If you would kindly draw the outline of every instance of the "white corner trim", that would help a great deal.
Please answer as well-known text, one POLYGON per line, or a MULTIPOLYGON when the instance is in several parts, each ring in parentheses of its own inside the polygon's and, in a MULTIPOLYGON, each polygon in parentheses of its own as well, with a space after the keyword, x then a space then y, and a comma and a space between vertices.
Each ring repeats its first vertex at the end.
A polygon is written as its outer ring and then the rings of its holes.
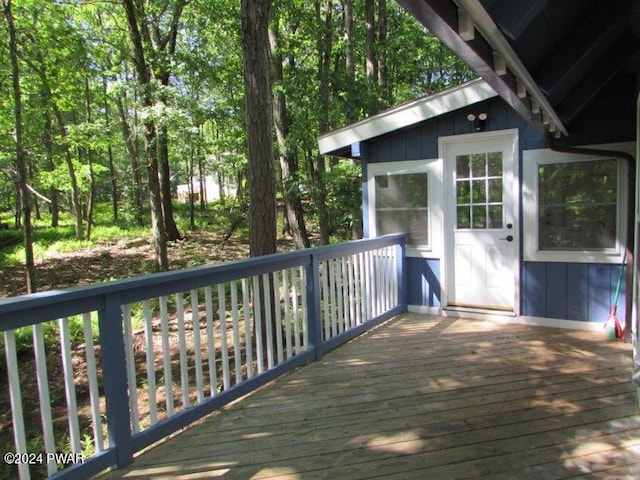
POLYGON ((604 322, 597 322, 559 319, 530 316, 520 316, 509 319, 501 320, 505 323, 511 323, 535 326, 566 329, 599 332, 604 332, 604 322))
POLYGON ((481 101, 498 96, 496 92, 482 79, 477 79, 465 84, 397 106, 373 116, 364 119, 351 125, 342 128, 322 135, 318 137, 318 145, 320 154, 327 154, 338 149, 346 147, 358 142, 391 132, 401 128, 416 124, 422 121, 439 116, 481 101))
POLYGON ((408 305, 407 310, 412 313, 450 318, 454 318, 474 320, 483 320, 490 321, 501 324, 513 324, 544 327, 565 329, 596 332, 604 334, 604 322, 596 322, 560 319, 531 316, 516 316, 507 312, 483 313, 460 310, 451 310, 440 307, 434 307, 418 305, 408 305))
POLYGON ((442 316, 442 309, 439 307, 434 307, 419 305, 407 305, 407 309, 409 313, 413 313, 426 315, 437 316, 442 316))

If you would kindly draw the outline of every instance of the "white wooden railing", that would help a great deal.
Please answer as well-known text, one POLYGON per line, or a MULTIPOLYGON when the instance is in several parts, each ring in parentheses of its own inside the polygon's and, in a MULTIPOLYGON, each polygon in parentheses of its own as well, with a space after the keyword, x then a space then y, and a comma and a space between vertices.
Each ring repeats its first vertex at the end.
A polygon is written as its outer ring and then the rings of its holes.
POLYGON ((87 478, 111 466, 124 466, 132 461, 133 454, 299 365, 322 358, 323 353, 406 309, 403 284, 404 235, 391 236, 268 256, 243 261, 165 273, 85 287, 0 300, 0 323, 6 360, 6 377, 9 385, 10 426, 13 449, 6 454, 1 465, 6 478, 55 476, 61 478, 87 478), (56 341, 44 338, 55 334, 56 341))

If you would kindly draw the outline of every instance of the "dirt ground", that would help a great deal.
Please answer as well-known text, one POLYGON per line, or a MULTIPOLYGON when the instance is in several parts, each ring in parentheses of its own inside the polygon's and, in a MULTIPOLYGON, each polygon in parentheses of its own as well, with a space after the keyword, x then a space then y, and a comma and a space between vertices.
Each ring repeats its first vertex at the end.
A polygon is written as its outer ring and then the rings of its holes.
MULTIPOLYGON (((58 254, 36 262, 36 276, 37 290, 42 291, 80 286, 105 281, 127 278, 153 273, 153 248, 150 242, 143 239, 128 239, 72 252, 58 254)), ((168 247, 170 266, 172 270, 213 263, 220 263, 249 257, 249 247, 234 238, 224 241, 213 233, 202 232, 191 232, 182 240, 170 243, 168 247)), ((0 298, 20 295, 26 293, 24 266, 0 268, 0 298)), ((288 240, 282 240, 277 247, 281 251, 293 249, 293 243, 288 240)))

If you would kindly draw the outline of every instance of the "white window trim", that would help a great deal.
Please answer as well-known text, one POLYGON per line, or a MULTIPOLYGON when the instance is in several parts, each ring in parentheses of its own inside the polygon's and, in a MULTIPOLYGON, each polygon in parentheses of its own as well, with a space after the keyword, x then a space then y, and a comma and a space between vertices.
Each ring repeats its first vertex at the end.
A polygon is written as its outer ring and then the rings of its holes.
MULTIPOLYGON (((602 251, 589 250, 573 251, 545 251, 539 249, 538 222, 538 166, 546 164, 581 162, 603 160, 611 157, 604 155, 602 157, 561 152, 546 149, 528 150, 523 152, 523 231, 524 261, 530 261, 592 263, 621 263, 623 257, 627 232, 626 220, 628 207, 627 203, 628 191, 627 183, 628 169, 626 162, 618 158, 617 193, 616 224, 617 236, 616 247, 602 251)), ((635 145, 631 143, 591 146, 585 148, 601 149, 631 153, 635 153, 635 145)))
POLYGON ((424 160, 372 163, 367 165, 367 178, 368 200, 367 213, 369 220, 370 237, 378 236, 376 229, 376 219, 375 176, 387 174, 403 174, 428 173, 427 187, 428 191, 428 245, 424 247, 407 246, 407 256, 423 258, 440 258, 442 250, 443 218, 442 192, 443 178, 443 165, 441 159, 429 159, 424 160))

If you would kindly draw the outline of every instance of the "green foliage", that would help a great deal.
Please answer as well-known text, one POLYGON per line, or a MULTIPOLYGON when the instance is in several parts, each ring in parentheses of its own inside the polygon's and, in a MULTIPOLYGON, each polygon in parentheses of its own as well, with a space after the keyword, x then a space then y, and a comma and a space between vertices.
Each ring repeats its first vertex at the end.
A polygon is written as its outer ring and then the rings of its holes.
MULTIPOLYGON (((34 0, 13 2, 19 37, 19 52, 24 113, 24 141, 30 173, 30 185, 46 198, 58 197, 62 219, 57 232, 46 229, 53 221, 43 200, 37 199, 42 220, 36 223, 36 256, 131 236, 148 236, 144 227, 128 228, 141 220, 148 226, 144 121, 153 121, 157 128, 167 128, 170 171, 174 184, 187 182, 191 176, 219 174, 243 187, 240 197, 195 213, 195 227, 227 231, 232 228, 244 235, 248 227, 245 220, 247 169, 243 67, 239 2, 226 0, 196 0, 186 3, 180 19, 175 52, 146 51, 156 75, 149 84, 154 104, 143 108, 124 11, 121 3, 34 0), (72 243, 73 231, 69 218, 72 183, 69 164, 75 174, 85 217, 90 200, 97 201, 91 242, 72 243), (118 221, 108 202, 114 195, 118 200, 118 221), (170 72, 169 81, 161 81, 157 73, 170 72), (142 207, 133 202, 138 191, 144 203, 142 207)), ((355 73, 347 71, 343 6, 340 2, 314 3, 304 0, 276 0, 273 4, 273 27, 279 31, 279 53, 283 58, 283 81, 273 88, 284 95, 289 119, 286 149, 297 159, 298 169, 278 191, 300 190, 304 205, 309 205, 307 230, 317 234, 317 224, 313 222, 319 190, 310 171, 317 158, 317 139, 325 107, 329 129, 337 128, 388 107, 470 79, 470 69, 392 1, 386 3, 388 37, 377 40, 376 52, 386 54, 388 85, 382 86, 367 79, 365 65, 364 1, 354 0, 353 46, 355 73), (325 25, 330 38, 328 105, 322 105, 320 70, 325 25)), ((360 203, 360 166, 341 162, 323 171, 328 196, 326 200, 334 233, 346 236, 360 203)), ((12 224, 17 212, 14 165, 16 148, 10 135, 0 136, 0 212, 7 212, 2 222, 12 224)), ((166 33, 175 0, 141 0, 148 24, 166 33)), ((21 262, 24 255, 18 231, 0 231, 0 266, 21 262)), ((0 130, 13 131, 13 104, 9 95, 0 98, 0 130)), ((190 228, 188 206, 177 206, 176 220, 182 232, 190 228)), ((10 78, 9 62, 0 62, 1 78, 10 78)), ((0 56, 7 57, 7 45, 1 43, 0 56)))
POLYGON ((348 239, 350 230, 352 226, 352 213, 354 209, 361 208, 362 201, 361 194, 361 176, 362 174, 360 164, 342 159, 326 173, 326 183, 331 186, 327 193, 326 201, 332 221, 330 230, 341 240, 348 239))

